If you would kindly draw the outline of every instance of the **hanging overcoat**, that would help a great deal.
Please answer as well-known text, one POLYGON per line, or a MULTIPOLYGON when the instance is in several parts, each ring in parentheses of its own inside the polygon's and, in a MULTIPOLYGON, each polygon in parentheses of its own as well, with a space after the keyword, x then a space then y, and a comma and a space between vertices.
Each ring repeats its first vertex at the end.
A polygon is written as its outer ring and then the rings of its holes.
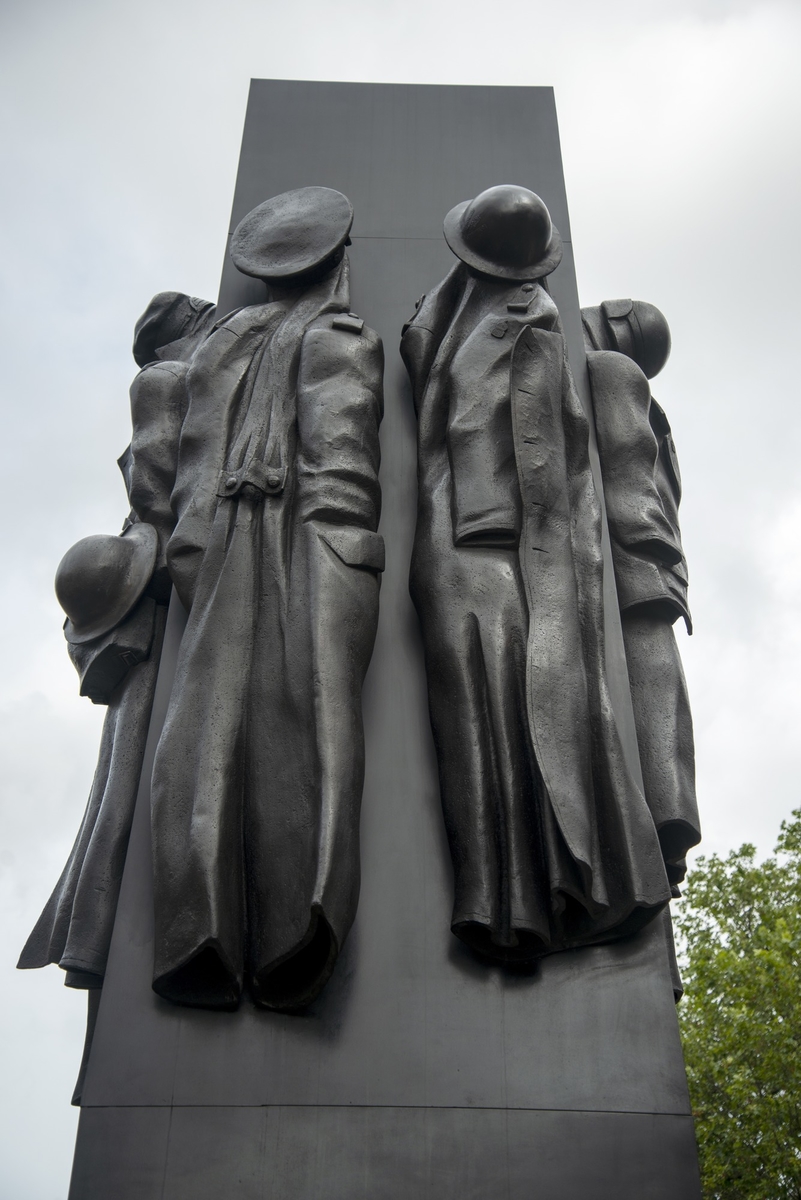
POLYGON ((657 829, 670 882, 678 885, 685 876, 687 851, 701 840, 696 794, 693 727, 688 692, 672 624, 682 617, 691 633, 687 567, 682 548, 678 516, 681 485, 677 456, 667 416, 652 396, 648 380, 636 363, 621 353, 588 349, 588 364, 622 627, 646 799, 657 829))
POLYGON ((355 913, 359 887, 358 827, 364 763, 360 692, 375 638, 384 543, 376 531, 380 511, 378 428, 382 410, 382 349, 380 339, 349 312, 346 259, 334 275, 291 299, 245 308, 219 324, 194 358, 187 376, 189 407, 182 438, 173 504, 178 520, 167 552, 172 577, 189 614, 167 718, 153 769, 153 817, 156 935, 154 989, 172 1001, 210 1007, 235 1007, 246 984, 257 1003, 287 1011, 307 1005, 327 981, 355 913))
POLYGON ((588 458, 588 422, 572 384, 557 309, 542 284, 517 285, 473 277, 461 263, 421 305, 405 331, 401 347, 418 409, 418 517, 410 584, 424 636, 431 719, 439 760, 441 792, 455 875, 453 932, 485 955, 504 960, 526 960, 558 949, 623 936, 641 927, 665 905, 670 894, 654 822, 624 759, 605 676, 602 595, 601 515, 588 458))

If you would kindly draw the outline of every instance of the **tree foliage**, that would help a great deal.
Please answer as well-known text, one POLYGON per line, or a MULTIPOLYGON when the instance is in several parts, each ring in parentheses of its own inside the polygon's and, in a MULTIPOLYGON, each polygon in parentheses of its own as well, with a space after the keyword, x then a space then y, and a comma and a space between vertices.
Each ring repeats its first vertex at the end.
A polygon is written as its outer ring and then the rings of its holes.
POLYGON ((801 808, 784 824, 773 856, 758 864, 754 847, 747 844, 725 857, 700 858, 689 876, 678 920, 686 994, 679 1010, 692 1105, 696 1121, 705 1197, 713 1200, 801 1200, 801 808))

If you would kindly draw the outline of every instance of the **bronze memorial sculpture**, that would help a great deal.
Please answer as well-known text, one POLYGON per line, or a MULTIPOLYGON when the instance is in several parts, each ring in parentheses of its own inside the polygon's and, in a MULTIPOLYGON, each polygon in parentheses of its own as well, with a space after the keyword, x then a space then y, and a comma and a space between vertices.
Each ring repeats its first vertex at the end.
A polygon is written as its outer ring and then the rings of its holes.
POLYGON ((214 322, 214 305, 179 293, 167 292, 153 298, 136 326, 132 355, 141 369, 131 386, 132 442, 119 460, 132 510, 120 537, 100 535, 84 539, 69 551, 58 568, 56 590, 68 617, 64 627, 69 652, 81 679, 81 694, 109 707, 101 738, 98 764, 82 824, 62 876, 22 952, 19 967, 33 968, 56 962, 66 971, 65 982, 70 987, 99 988, 104 976, 148 730, 170 592, 164 552, 175 522, 169 502, 177 467, 179 434, 185 413, 184 377, 188 358, 214 322))
POLYGON ((353 215, 348 199, 330 188, 309 187, 268 200, 242 220, 230 247, 238 269, 269 282, 270 300, 214 320, 214 306, 169 292, 155 298, 137 327, 134 355, 143 367, 131 390, 134 440, 120 461, 134 512, 123 537, 85 539, 64 558, 56 585, 66 608, 100 602, 100 612, 80 630, 68 619, 65 630, 86 694, 110 706, 87 814, 68 865, 19 962, 25 968, 60 962, 72 987, 102 983, 139 777, 171 584, 190 614, 174 692, 154 769, 153 832, 157 947, 153 988, 175 1002, 218 1008, 237 1006, 246 976, 255 1000, 269 1007, 293 1009, 308 1003, 326 983, 355 914, 359 884, 359 810, 363 772, 360 694, 375 635, 384 545, 376 530, 380 512, 378 427, 381 419, 383 354, 380 340, 350 311, 346 245, 353 215), (109 641, 120 669, 90 690, 88 659, 108 658, 109 641))
MULTIPOLYGON (((603 641, 601 511, 589 468, 589 422, 573 386, 558 311, 543 282, 561 261, 561 241, 542 200, 528 189, 504 184, 456 206, 445 218, 445 238, 460 261, 441 284, 420 301, 400 343, 418 413, 418 520, 410 583, 424 638, 431 719, 438 756, 442 802, 456 879, 452 931, 482 954, 500 961, 525 962, 560 949, 632 934, 667 904, 688 848, 698 840, 692 776, 691 726, 672 634, 664 614, 629 617, 639 735, 652 750, 644 798, 623 757, 606 676, 603 641), (654 654, 671 662, 676 682, 669 696, 650 683, 654 654), (678 697, 680 709, 664 745, 652 727, 678 697), (672 768, 674 788, 659 785, 672 768)), ((661 604, 682 612, 660 570, 664 558, 679 590, 681 552, 671 495, 662 500, 653 477, 658 457, 656 438, 651 435, 636 469, 651 468, 649 481, 621 479, 624 513, 610 512, 610 524, 621 548, 632 540, 624 518, 650 504, 644 552, 656 557, 661 604)), ((591 377, 604 414, 621 406, 620 425, 636 413, 635 438, 648 420, 648 384, 639 368, 616 352, 591 355, 591 377)), ((612 415, 598 426, 604 475, 629 464, 612 415)))
MULTIPOLYGON (((170 1001, 205 1007, 235 1008, 246 985, 259 1004, 289 1011, 307 1006, 328 979, 355 913, 359 879, 358 819, 363 771, 360 696, 378 621, 378 576, 384 565, 378 478, 383 359, 381 343, 350 310, 346 245, 354 214, 346 197, 330 188, 306 188, 267 200, 239 223, 230 247, 237 269, 266 282, 270 298, 215 321, 214 306, 173 292, 156 296, 137 326, 134 354, 142 369, 131 390, 134 440, 120 461, 133 509, 121 538, 85 538, 58 568, 57 591, 69 614, 64 630, 86 695, 110 707, 89 808, 69 863, 19 962, 22 967, 59 962, 71 986, 99 986, 104 973, 172 582, 190 616, 152 780, 156 935, 155 990, 170 1001)), ((589 423, 572 383, 558 311, 544 282, 561 261, 562 243, 543 202, 526 188, 503 184, 455 207, 445 218, 445 238, 460 261, 404 327, 401 351, 410 375, 419 423, 419 512, 410 584, 424 634, 432 725, 439 756, 442 802, 455 870, 454 933, 479 953, 503 962, 526 962, 562 948, 623 937, 650 921, 684 876, 686 850, 698 841, 691 717, 671 623, 689 614, 677 515, 681 484, 669 427, 647 384, 670 352, 667 324, 654 307, 621 300, 583 311, 599 449, 645 788, 644 798, 624 761, 608 690, 603 653, 601 511, 589 471, 589 423)))
POLYGON ((254 999, 267 1007, 293 1009, 308 1003, 327 981, 355 914, 359 883, 359 813, 364 765, 360 696, 375 637, 384 546, 376 530, 380 512, 378 427, 381 418, 383 353, 380 339, 350 312, 348 261, 344 249, 354 214, 346 197, 328 188, 304 188, 267 201, 242 220, 232 239, 231 254, 239 270, 267 281, 271 299, 223 319, 198 350, 187 373, 188 404, 173 500, 177 523, 166 553, 176 589, 190 615, 153 777, 153 835, 156 925, 155 991, 174 1001, 213 1007, 236 1006, 246 980, 254 999))
POLYGON ((670 351, 670 332, 664 316, 651 304, 620 299, 582 310, 582 315, 612 551, 646 800, 658 831, 669 881, 676 887, 686 875, 686 851, 701 839, 695 792, 693 727, 686 685, 672 625, 680 616, 692 630, 687 598, 687 573, 678 522, 681 482, 675 446, 665 413, 653 398, 647 381, 663 368, 670 351))
POLYGON ((552 90, 269 81, 253 81, 217 306, 174 291, 156 295, 135 327, 131 446, 119 460, 132 510, 120 536, 84 538, 64 556, 55 581, 82 696, 109 707, 89 803, 67 866, 19 958, 21 968, 59 963, 70 986, 89 989, 89 1023, 75 1100, 82 1107, 69 1200, 467 1200, 698 1200, 697 1158, 674 1000, 680 989, 668 912, 699 834, 690 710, 673 624, 690 618, 678 513, 681 483, 669 423, 649 388, 671 349, 667 323, 655 306, 625 299, 579 308, 552 90))

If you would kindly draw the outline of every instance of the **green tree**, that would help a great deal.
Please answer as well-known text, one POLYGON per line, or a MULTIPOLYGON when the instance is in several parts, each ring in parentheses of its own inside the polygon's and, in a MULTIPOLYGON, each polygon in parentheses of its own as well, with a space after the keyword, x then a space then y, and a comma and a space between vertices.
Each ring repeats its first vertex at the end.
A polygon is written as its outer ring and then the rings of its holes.
POLYGON ((677 921, 686 994, 679 1010, 692 1105, 696 1121, 705 1198, 717 1200, 801 1200, 801 808, 784 824, 773 856, 758 864, 754 847, 747 844, 725 857, 700 858, 689 876, 677 921))

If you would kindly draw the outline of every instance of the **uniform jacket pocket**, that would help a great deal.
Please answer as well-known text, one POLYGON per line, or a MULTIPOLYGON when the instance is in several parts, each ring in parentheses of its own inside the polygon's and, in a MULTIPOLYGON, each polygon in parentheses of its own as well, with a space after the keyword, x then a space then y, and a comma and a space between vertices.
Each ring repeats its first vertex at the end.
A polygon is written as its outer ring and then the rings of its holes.
POLYGON ((343 562, 351 566, 364 568, 381 573, 385 567, 385 549, 383 537, 379 534, 372 531, 354 527, 324 528, 318 525, 317 530, 318 534, 343 562))

